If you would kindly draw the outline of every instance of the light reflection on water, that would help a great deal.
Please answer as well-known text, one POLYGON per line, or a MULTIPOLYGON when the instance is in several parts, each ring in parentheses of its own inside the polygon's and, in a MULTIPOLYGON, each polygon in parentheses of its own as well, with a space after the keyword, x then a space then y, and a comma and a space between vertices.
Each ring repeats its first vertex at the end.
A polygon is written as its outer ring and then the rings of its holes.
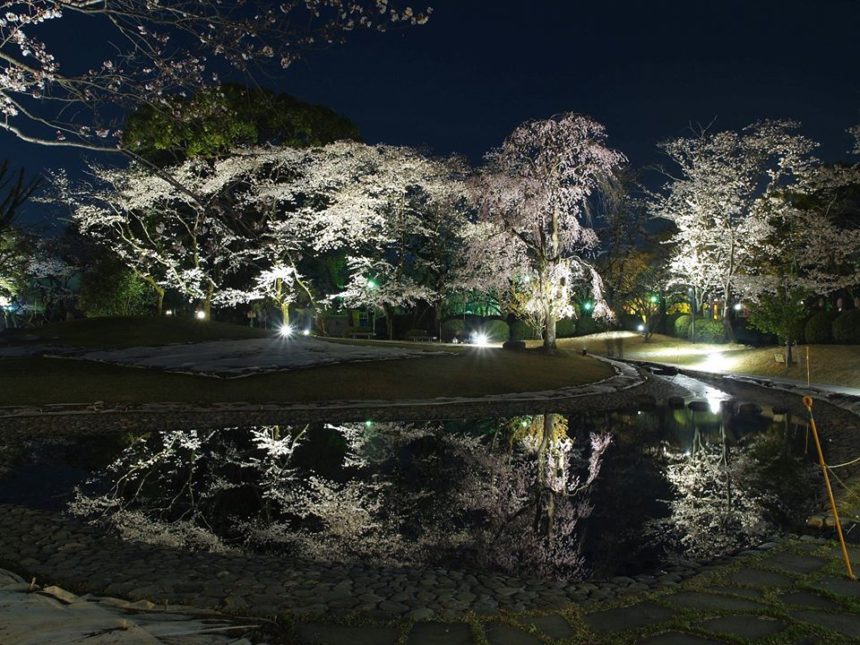
POLYGON ((816 490, 813 463, 802 454, 803 430, 788 417, 778 422, 748 409, 734 412, 721 393, 703 391, 708 409, 671 408, 591 414, 547 414, 467 421, 288 425, 120 435, 58 445, 36 442, 15 457, 10 476, 0 483, 0 502, 37 504, 63 498, 65 510, 133 539, 190 549, 264 551, 307 560, 372 562, 384 565, 442 565, 562 578, 632 574, 656 569, 673 556, 712 557, 749 545, 804 517, 816 490), (55 473, 55 490, 23 494, 35 473, 43 479, 55 473))

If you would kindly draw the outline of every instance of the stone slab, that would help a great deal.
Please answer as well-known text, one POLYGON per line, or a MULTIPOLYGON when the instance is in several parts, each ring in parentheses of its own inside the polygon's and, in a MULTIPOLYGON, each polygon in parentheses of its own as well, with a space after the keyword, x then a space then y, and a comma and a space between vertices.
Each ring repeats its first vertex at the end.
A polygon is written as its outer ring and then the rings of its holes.
POLYGON ((761 563, 766 566, 797 574, 805 575, 819 570, 826 564, 826 560, 810 555, 802 555, 789 552, 782 552, 769 557, 761 563))
POLYGON ((792 612, 792 617, 807 623, 819 626, 829 630, 837 632, 852 639, 855 642, 860 642, 860 614, 844 612, 836 613, 828 613, 820 611, 799 611, 797 612, 792 612))
POLYGON ((382 645, 393 644, 397 642, 398 632, 395 628, 364 626, 355 627, 317 623, 299 623, 294 629, 296 635, 302 645, 341 645, 345 643, 352 645, 382 645))
POLYGON ((625 607, 596 612, 585 616, 585 621, 594 631, 617 632, 629 629, 635 629, 663 622, 672 618, 673 612, 665 607, 649 602, 644 602, 625 607))
POLYGON ((731 635, 741 639, 753 640, 772 636, 784 630, 787 625, 779 620, 758 616, 726 616, 705 621, 697 625, 697 627, 716 633, 731 635))
POLYGON ((837 610, 841 607, 831 600, 807 591, 798 591, 779 596, 779 600, 784 604, 791 607, 802 607, 816 609, 833 610, 837 610))
POLYGON ((573 633, 572 629, 565 619, 558 615, 552 614, 543 616, 534 616, 523 619, 523 621, 536 627, 544 635, 552 639, 559 640, 563 640, 569 638, 573 633))
POLYGON ((670 631, 643 639, 637 640, 637 645, 718 645, 723 641, 717 641, 677 631, 670 631))
POLYGON ((490 645, 541 645, 542 641, 535 636, 524 631, 495 621, 485 624, 485 635, 487 640, 490 645))
POLYGON ((846 578, 826 577, 812 583, 813 586, 841 597, 853 598, 855 599, 860 598, 860 581, 853 581, 846 578))
POLYGON ((732 583, 742 585, 759 588, 782 587, 788 587, 792 585, 793 581, 789 576, 759 569, 751 568, 744 569, 734 574, 729 578, 732 583))
MULTIPOLYGON (((472 645, 473 641, 469 625, 464 623, 419 623, 414 626, 407 637, 407 645, 472 645)), ((343 641, 352 645, 349 641, 343 641)))
POLYGON ((756 588, 740 587, 718 586, 714 586, 712 587, 708 587, 708 591, 714 593, 719 593, 740 596, 754 600, 763 600, 764 596, 762 589, 756 588))
POLYGON ((761 604, 749 599, 692 591, 682 591, 672 595, 669 600, 670 604, 692 609, 726 611, 758 610, 762 608, 761 604))

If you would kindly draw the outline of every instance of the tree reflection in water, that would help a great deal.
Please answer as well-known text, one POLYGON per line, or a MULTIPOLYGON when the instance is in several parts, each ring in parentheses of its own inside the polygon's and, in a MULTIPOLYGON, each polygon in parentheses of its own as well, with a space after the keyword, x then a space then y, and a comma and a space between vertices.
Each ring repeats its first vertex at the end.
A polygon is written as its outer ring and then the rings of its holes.
POLYGON ((596 575, 630 574, 653 569, 675 553, 698 558, 717 556, 752 544, 804 515, 814 502, 815 464, 795 451, 799 439, 794 426, 774 424, 759 415, 749 420, 704 412, 659 409, 652 413, 623 411, 592 415, 538 415, 479 421, 320 424, 151 433, 137 437, 110 466, 78 489, 69 509, 78 516, 117 530, 127 538, 191 549, 267 551, 305 560, 415 566, 430 565, 455 566, 568 579, 596 575))
POLYGON ((576 529, 593 510, 588 498, 612 435, 593 433, 584 441, 570 439, 566 417, 550 414, 505 419, 461 428, 441 423, 391 423, 261 427, 152 433, 141 436, 103 473, 77 489, 71 513, 117 529, 125 538, 192 549, 222 550, 235 549, 272 550, 311 560, 372 562, 385 565, 452 564, 566 578, 583 576, 584 564, 576 529))

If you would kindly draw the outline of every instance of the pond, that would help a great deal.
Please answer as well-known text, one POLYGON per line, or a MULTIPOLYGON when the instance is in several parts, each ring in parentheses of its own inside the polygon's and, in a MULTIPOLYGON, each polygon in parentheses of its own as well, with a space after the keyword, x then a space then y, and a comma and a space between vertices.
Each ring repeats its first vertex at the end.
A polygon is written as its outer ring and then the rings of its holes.
POLYGON ((0 502, 70 514, 124 538, 189 550, 277 554, 296 561, 413 567, 444 567, 573 580, 649 573, 679 558, 704 559, 718 557, 761 542, 782 530, 799 527, 817 503, 818 477, 804 422, 757 406, 716 399, 687 405, 682 401, 605 413, 532 415, 486 419, 413 422, 322 423, 121 434, 96 434, 65 439, 34 438, 3 445, 0 454, 0 502))

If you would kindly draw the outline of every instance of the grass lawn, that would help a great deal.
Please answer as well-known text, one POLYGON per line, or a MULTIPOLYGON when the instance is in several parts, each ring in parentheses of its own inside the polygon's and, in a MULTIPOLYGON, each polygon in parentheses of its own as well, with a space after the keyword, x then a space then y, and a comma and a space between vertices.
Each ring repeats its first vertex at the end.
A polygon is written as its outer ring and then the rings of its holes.
POLYGON ((164 345, 174 343, 201 342, 220 340, 258 338, 271 336, 273 331, 213 321, 199 321, 187 318, 162 317, 98 318, 50 324, 42 327, 9 330, 1 337, 12 343, 28 342, 23 337, 35 337, 45 343, 91 348, 108 349, 142 346, 164 345))
POLYGON ((730 374, 738 374, 795 379, 805 381, 807 377, 807 346, 809 351, 809 371, 811 384, 832 385, 860 388, 860 345, 825 345, 797 346, 794 351, 795 359, 801 362, 788 367, 774 359, 774 354, 782 354, 783 348, 777 347, 752 348, 743 345, 695 344, 669 336, 655 335, 647 344, 640 335, 630 332, 611 332, 602 334, 560 340, 558 345, 573 350, 585 348, 596 354, 608 354, 611 349, 617 354, 620 347, 625 358, 665 363, 699 370, 730 374))
MULTIPOLYGON (((84 403, 129 404, 151 402, 304 402, 371 399, 394 400, 464 397, 547 390, 591 382, 611 376, 609 366, 573 351, 563 351, 552 357, 537 351, 511 352, 496 348, 480 348, 446 345, 443 349, 455 352, 454 356, 434 356, 409 359, 333 365, 226 380, 104 364, 74 359, 30 358, 0 359, 0 406, 57 403, 84 403)), ((27 331, 58 344, 106 348, 266 336, 274 332, 216 323, 151 318, 77 321, 27 331)), ((415 348, 441 346, 406 343, 392 343, 415 348)), ((373 344, 367 341, 344 341, 373 344)))

